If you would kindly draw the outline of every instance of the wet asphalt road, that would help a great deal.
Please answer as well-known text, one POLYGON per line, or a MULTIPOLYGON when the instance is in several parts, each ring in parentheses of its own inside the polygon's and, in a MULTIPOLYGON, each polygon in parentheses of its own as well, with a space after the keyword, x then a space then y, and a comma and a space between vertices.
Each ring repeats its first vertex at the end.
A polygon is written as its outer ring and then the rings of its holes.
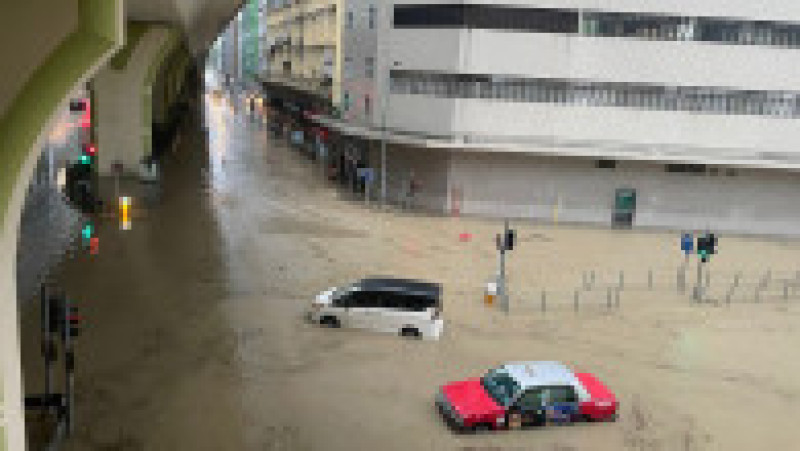
MULTIPOLYGON (((760 307, 710 311, 686 305, 673 294, 626 293, 620 313, 574 315, 569 302, 565 311, 529 316, 496 314, 481 304, 480 281, 495 268, 490 221, 464 221, 374 212, 338 196, 336 188, 322 181, 317 167, 279 142, 268 140, 264 128, 225 101, 208 98, 206 124, 183 134, 180 151, 168 158, 163 203, 152 210, 135 208, 132 230, 121 232, 113 217, 99 224, 100 256, 81 255, 69 261, 58 278, 79 305, 87 323, 77 345, 77 428, 68 450, 295 450, 522 449, 614 451, 620 449, 753 449, 754 443, 769 443, 781 450, 796 442, 794 429, 797 363, 784 343, 797 341, 796 312, 769 312, 760 307), (617 424, 590 424, 473 436, 451 435, 432 409, 432 397, 438 384, 478 374, 495 363, 523 359, 563 360, 601 373, 620 396, 623 413, 617 424), (371 273, 421 277, 444 282, 447 325, 442 341, 424 344, 366 332, 325 330, 305 324, 299 316, 316 291, 371 273), (758 412, 782 412, 778 418, 758 421, 738 413, 744 398, 758 412), (749 395, 754 382, 774 388, 775 396, 749 395), (786 335, 766 335, 752 327, 756 320, 786 335), (467 229, 476 234, 475 243, 459 243, 458 234, 467 229)), ((586 230, 573 231, 520 224, 520 230, 546 234, 548 240, 513 251, 522 268, 511 272, 512 281, 542 273, 540 285, 579 279, 572 269, 592 267, 624 243, 635 247, 627 254, 615 251, 613 265, 640 261, 646 250, 665 246, 669 236, 628 235, 586 230), (572 244, 574 252, 556 252, 572 244)), ((42 385, 36 309, 24 313, 23 359, 28 393, 42 385)), ((742 242, 738 254, 778 260, 771 249, 742 242)), ((796 263, 796 251, 781 257, 796 263)))
MULTIPOLYGON (((287 152, 276 152, 280 161, 271 159, 263 128, 223 101, 208 109, 208 129, 183 132, 179 152, 167 159, 163 202, 155 208, 134 205, 133 229, 122 232, 114 218, 107 218, 97 225, 102 250, 96 258, 81 254, 67 261, 58 279, 78 305, 87 322, 77 345, 77 427, 68 449, 226 450, 249 449, 298 449, 299 444, 287 444, 287 419, 283 414, 290 403, 285 388, 262 376, 264 372, 293 365, 291 347, 281 336, 286 318, 270 318, 262 308, 269 298, 293 300, 299 296, 290 289, 298 278, 307 278, 314 270, 314 258, 290 268, 301 255, 297 241, 282 234, 262 234, 259 228, 292 228, 301 207, 293 203, 289 178, 306 169, 287 152), (247 322, 252 315, 261 321, 247 322)), ((28 393, 41 386, 41 360, 38 353, 38 310, 25 313, 23 343, 28 393)))

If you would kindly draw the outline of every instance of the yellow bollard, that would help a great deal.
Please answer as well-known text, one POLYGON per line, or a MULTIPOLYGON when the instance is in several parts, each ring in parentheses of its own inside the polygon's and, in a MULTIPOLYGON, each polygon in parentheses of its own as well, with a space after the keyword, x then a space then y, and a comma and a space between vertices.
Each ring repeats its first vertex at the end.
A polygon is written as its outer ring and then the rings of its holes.
POLYGON ((120 198, 120 212, 121 230, 130 230, 131 226, 130 215, 131 200, 129 196, 124 196, 120 198))
POLYGON ((487 283, 485 294, 484 297, 484 301, 487 306, 492 306, 497 296, 497 284, 493 282, 487 283))

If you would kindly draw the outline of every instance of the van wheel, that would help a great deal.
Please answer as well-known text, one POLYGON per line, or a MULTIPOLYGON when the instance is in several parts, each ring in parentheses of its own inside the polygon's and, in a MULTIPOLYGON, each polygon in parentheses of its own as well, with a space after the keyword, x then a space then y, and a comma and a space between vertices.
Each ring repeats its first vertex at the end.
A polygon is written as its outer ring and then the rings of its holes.
POLYGON ((421 338, 421 335, 418 329, 411 327, 406 327, 401 330, 401 336, 405 337, 414 338, 421 338))
POLYGON ((480 423, 473 426, 472 431, 477 434, 481 434, 489 432, 491 429, 490 425, 485 423, 480 423))
POLYGON ((330 316, 325 316, 320 319, 320 324, 325 327, 334 328, 340 328, 341 326, 339 321, 337 318, 330 316))

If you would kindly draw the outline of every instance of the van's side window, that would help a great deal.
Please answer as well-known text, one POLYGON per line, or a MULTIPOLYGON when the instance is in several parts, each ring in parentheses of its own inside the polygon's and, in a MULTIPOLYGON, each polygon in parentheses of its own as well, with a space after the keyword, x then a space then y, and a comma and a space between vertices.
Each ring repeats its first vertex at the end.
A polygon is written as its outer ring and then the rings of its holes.
POLYGON ((434 301, 424 296, 415 295, 407 294, 398 295, 398 301, 399 307, 405 310, 414 311, 424 311, 426 308, 434 306, 434 301))
POLYGON ((384 291, 379 293, 378 292, 379 300, 377 306, 381 308, 391 309, 395 309, 399 308, 399 298, 398 294, 391 291, 384 291))
POLYGON ((350 302, 350 297, 351 297, 353 293, 346 293, 334 300, 333 305, 334 307, 341 308, 345 308, 349 306, 350 302))
POLYGON ((361 291, 354 293, 349 307, 360 308, 372 308, 379 307, 381 302, 381 297, 382 293, 374 291, 361 291))

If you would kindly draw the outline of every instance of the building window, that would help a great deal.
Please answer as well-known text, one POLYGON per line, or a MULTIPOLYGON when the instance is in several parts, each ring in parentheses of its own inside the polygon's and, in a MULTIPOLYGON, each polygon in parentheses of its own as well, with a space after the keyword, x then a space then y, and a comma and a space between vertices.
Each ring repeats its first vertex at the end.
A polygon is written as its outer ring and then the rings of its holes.
POLYGON ((349 111, 351 105, 350 104, 350 95, 349 91, 345 91, 344 93, 343 100, 344 106, 343 104, 344 110, 345 111, 349 111))
POLYGON ((371 99, 369 95, 365 95, 364 100, 364 111, 366 116, 370 116, 371 114, 371 99))
POLYGON ((665 167, 665 172, 676 173, 704 174, 706 171, 706 166, 701 164, 667 164, 665 167))
POLYGON ((348 56, 344 58, 344 70, 345 78, 348 79, 353 78, 352 59, 352 58, 348 56))
POLYGON ((366 57, 365 60, 365 77, 369 79, 374 78, 374 76, 375 62, 374 57, 366 57))
POLYGON ((377 10, 375 6, 374 5, 370 5, 368 11, 368 23, 369 29, 375 29, 376 27, 377 10))
POLYGON ((494 6, 475 4, 450 4, 446 5, 397 5, 394 9, 394 28, 461 28, 531 32, 562 33, 578 33, 579 13, 575 10, 569 10, 538 8, 526 8, 506 6, 494 6))
MULTIPOLYGON (((800 92, 727 90, 719 87, 663 86, 626 83, 594 82, 590 80, 572 80, 510 77, 499 75, 493 76, 398 70, 393 69, 390 73, 392 93, 435 96, 449 98, 475 98, 502 101, 553 103, 584 107, 600 106, 633 108, 660 111, 674 111, 704 114, 753 115, 787 119, 800 117, 800 92)), ((368 69, 375 62, 367 60, 368 69)))
POLYGON ((600 169, 615 169, 616 167, 617 162, 614 160, 597 160, 596 163, 596 167, 600 169))
POLYGON ((353 29, 354 27, 354 15, 353 11, 348 10, 346 16, 346 28, 349 29, 353 29))
MULTIPOLYGON (((633 38, 647 40, 676 41, 698 41, 740 45, 755 45, 800 48, 800 24, 787 22, 734 20, 726 18, 675 16, 660 14, 587 11, 581 12, 569 9, 531 8, 497 5, 473 4, 446 4, 442 5, 406 4, 395 6, 393 12, 393 27, 398 28, 460 28, 549 33, 581 33, 588 36, 633 38), (583 29, 578 29, 580 14, 582 14, 583 29)), ((375 26, 371 5, 370 14, 370 29, 375 26)))
POLYGON ((464 15, 464 5, 452 4, 454 5, 396 5, 394 8, 394 26, 397 28, 436 28, 461 27, 465 26, 464 15))

